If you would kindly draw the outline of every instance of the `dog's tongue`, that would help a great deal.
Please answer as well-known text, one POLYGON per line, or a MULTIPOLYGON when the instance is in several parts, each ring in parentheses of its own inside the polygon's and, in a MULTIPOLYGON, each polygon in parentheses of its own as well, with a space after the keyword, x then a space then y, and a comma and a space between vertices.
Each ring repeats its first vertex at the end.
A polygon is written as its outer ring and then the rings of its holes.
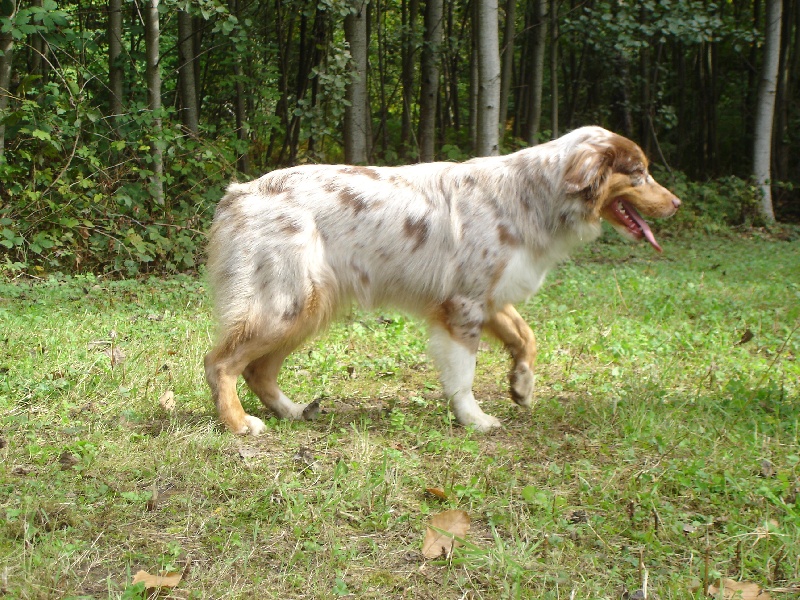
POLYGON ((655 239, 654 235, 646 222, 630 203, 622 199, 622 203, 626 211, 640 227, 645 238, 657 252, 661 253, 663 250, 655 239))

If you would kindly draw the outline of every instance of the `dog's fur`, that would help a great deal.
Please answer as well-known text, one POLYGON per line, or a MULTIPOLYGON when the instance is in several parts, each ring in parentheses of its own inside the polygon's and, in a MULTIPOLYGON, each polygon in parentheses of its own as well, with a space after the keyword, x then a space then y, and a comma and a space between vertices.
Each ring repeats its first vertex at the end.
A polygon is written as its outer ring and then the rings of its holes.
POLYGON ((471 392, 480 333, 488 332, 505 344, 514 362, 509 376, 512 400, 523 407, 531 404, 536 346, 532 331, 512 305, 537 292, 547 272, 576 246, 593 240, 601 232, 601 216, 630 239, 645 238, 660 251, 642 216, 669 217, 681 202, 651 178, 643 151, 631 141, 598 127, 583 127, 549 143, 504 156, 479 158, 463 163, 432 163, 398 167, 311 165, 275 171, 249 183, 231 185, 216 210, 210 241, 208 268, 220 330, 217 346, 205 357, 206 376, 221 420, 233 433, 258 435, 265 428, 260 418, 245 414, 235 388, 240 373, 267 409, 282 418, 313 418, 317 403, 304 407, 289 400, 277 386, 278 371, 287 355, 354 300, 366 308, 389 304, 425 317, 430 325, 430 352, 439 368, 444 392, 459 423, 484 431, 501 425, 497 419, 483 412, 471 392))

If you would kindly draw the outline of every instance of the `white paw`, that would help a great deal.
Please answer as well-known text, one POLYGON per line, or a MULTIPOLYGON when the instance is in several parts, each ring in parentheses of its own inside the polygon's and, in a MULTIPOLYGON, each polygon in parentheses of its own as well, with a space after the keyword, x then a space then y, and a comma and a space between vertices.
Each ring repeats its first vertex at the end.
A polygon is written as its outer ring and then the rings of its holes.
POLYGON ((265 430, 265 426, 262 420, 254 416, 246 415, 244 420, 247 427, 247 430, 240 432, 243 434, 248 433, 253 436, 258 436, 262 434, 265 430))
POLYGON ((520 363, 515 369, 511 371, 509 378, 510 384, 510 394, 514 402, 520 406, 527 407, 531 406, 532 402, 534 386, 534 378, 533 373, 526 363, 520 363))
POLYGON ((459 424, 466 427, 473 426, 476 431, 483 432, 487 432, 502 427, 501 422, 496 418, 483 412, 479 409, 476 411, 472 411, 456 414, 456 418, 459 424))

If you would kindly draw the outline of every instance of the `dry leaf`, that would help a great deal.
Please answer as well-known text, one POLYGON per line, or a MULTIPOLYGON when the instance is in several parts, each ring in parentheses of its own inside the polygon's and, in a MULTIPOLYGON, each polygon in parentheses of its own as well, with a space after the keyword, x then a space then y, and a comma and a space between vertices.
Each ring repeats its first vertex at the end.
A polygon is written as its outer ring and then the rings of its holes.
POLYGON ((448 498, 447 494, 440 488, 429 487, 425 489, 427 494, 436 498, 445 502, 448 498))
POLYGON ((448 510, 434 516, 427 529, 423 544, 422 553, 426 558, 438 558, 443 554, 448 557, 458 542, 453 537, 464 538, 470 527, 470 518, 464 510, 448 510))
POLYGON ((726 600, 770 600, 770 595, 766 592, 757 584, 750 582, 739 582, 729 579, 725 579, 718 582, 718 587, 712 584, 708 587, 707 594, 716 598, 722 589, 722 597, 726 600))
POLYGON ((738 346, 746 343, 753 339, 754 335, 752 331, 748 328, 748 330, 747 328, 738 342, 733 345, 738 346))
POLYGON ((176 587, 180 582, 182 578, 182 573, 172 573, 161 576, 152 575, 140 569, 135 575, 132 581, 132 584, 143 582, 147 589, 154 589, 167 587, 172 588, 176 587))
POLYGON ((765 478, 773 478, 776 474, 776 470, 772 462, 766 459, 765 459, 760 462, 761 470, 761 476, 765 478))
POLYGON ((125 360, 126 356, 123 350, 119 346, 111 345, 104 349, 103 353, 110 358, 112 368, 120 364, 125 360))
POLYGON ((66 470, 70 469, 74 466, 80 461, 79 457, 72 453, 68 451, 64 451, 60 456, 59 461, 62 470, 66 470))
POLYGON ((172 390, 167 390, 159 399, 159 403, 162 407, 162 408, 168 412, 174 412, 176 405, 174 393, 172 390))

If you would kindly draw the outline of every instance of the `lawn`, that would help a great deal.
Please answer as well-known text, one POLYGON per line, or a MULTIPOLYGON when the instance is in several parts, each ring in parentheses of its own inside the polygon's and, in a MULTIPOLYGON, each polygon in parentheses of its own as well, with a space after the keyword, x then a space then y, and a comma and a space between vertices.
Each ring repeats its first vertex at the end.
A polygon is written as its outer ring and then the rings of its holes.
POLYGON ((0 280, 0 595, 16 598, 142 598, 144 584, 131 584, 135 572, 181 574, 177 587, 162 589, 162 598, 451 598, 614 599, 643 597, 665 599, 703 598, 703 588, 722 578, 754 583, 774 598, 797 598, 800 572, 800 244, 750 233, 712 237, 685 234, 661 238, 664 255, 606 237, 552 273, 540 294, 518 308, 535 330, 540 350, 535 408, 522 410, 507 399, 507 360, 502 349, 486 341, 479 356, 476 397, 505 424, 501 431, 483 436, 453 424, 426 353, 425 327, 396 311, 354 312, 288 359, 281 381, 285 392, 298 402, 321 398, 323 413, 316 422, 283 422, 268 418, 242 382, 240 388, 247 410, 265 419, 268 431, 260 437, 236 438, 218 426, 200 366, 214 334, 203 277, 114 281, 90 277, 0 280), (420 553, 430 518, 448 509, 465 510, 472 523, 464 542, 446 557, 431 560, 420 553))

